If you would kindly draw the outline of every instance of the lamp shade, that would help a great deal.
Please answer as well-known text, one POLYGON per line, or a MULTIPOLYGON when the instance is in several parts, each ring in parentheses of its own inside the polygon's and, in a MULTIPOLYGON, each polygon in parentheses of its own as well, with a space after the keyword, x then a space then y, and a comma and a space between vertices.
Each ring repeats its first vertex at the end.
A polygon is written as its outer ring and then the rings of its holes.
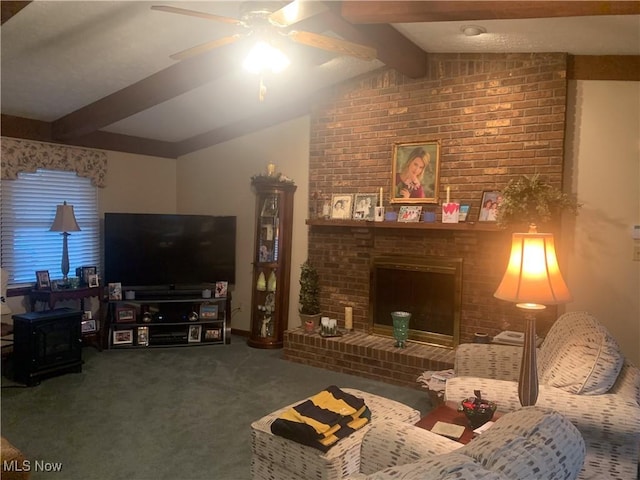
POLYGON ((81 231, 77 223, 74 212, 74 207, 71 205, 67 205, 66 201, 61 205, 57 206, 55 219, 49 231, 58 232, 64 232, 81 231))
POLYGON ((494 295, 497 298, 515 303, 524 308, 544 308, 543 305, 552 305, 564 303, 571 300, 571 295, 563 278, 559 268, 556 256, 553 235, 548 233, 538 233, 533 225, 529 233, 514 233, 512 237, 512 244, 509 262, 503 278, 494 295))

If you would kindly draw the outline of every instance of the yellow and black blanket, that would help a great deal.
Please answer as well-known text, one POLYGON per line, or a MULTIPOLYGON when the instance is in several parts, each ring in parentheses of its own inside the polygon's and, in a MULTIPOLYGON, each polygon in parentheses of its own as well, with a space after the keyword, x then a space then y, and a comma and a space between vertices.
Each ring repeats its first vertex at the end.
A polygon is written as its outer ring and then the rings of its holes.
POLYGON ((363 399, 345 392, 333 384, 315 395, 283 412, 271 425, 271 430, 273 434, 319 449, 325 452, 338 441, 364 426, 370 421, 371 413, 363 399))

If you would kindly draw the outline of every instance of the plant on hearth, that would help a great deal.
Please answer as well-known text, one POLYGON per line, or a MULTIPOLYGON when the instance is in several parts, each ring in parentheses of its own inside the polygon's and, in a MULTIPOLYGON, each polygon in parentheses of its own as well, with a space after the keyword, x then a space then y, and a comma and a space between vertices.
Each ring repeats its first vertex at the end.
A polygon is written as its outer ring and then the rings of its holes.
POLYGON ((541 179, 538 173, 531 176, 525 176, 511 180, 501 192, 502 199, 499 204, 497 214, 497 225, 504 227, 513 225, 546 224, 557 221, 562 212, 566 211, 577 215, 580 204, 571 196, 541 179))
POLYGON ((307 260, 301 265, 299 303, 299 313, 302 315, 307 315, 316 316, 320 314, 319 287, 319 276, 315 267, 307 260))

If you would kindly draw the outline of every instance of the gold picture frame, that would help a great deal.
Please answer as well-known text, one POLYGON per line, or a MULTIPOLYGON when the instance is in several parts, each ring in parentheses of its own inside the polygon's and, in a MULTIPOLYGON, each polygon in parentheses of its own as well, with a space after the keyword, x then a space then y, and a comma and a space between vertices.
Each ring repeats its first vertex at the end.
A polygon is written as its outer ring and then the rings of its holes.
POLYGON ((438 203, 440 159, 440 141, 421 141, 423 142, 395 143, 393 147, 393 153, 391 181, 392 189, 390 203, 394 204, 405 203, 411 204, 420 203, 438 203))

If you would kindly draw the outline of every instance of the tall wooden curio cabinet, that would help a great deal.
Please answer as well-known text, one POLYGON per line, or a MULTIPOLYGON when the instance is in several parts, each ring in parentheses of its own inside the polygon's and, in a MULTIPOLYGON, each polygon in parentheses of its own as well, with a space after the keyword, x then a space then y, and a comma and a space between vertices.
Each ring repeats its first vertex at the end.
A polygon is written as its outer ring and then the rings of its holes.
POLYGON ((296 186, 291 182, 278 181, 277 177, 259 176, 253 179, 252 183, 256 196, 256 219, 253 270, 251 331, 248 341, 249 346, 260 348, 282 348, 283 338, 288 321, 293 214, 293 203, 296 186))

